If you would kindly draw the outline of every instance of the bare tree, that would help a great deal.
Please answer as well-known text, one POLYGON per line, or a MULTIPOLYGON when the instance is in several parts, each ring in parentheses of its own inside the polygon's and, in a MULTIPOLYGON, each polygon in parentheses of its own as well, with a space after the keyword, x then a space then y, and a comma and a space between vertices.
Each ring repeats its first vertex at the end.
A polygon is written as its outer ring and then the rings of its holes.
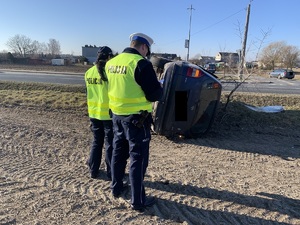
POLYGON ((260 60, 264 65, 265 67, 274 69, 275 68, 275 64, 279 64, 283 63, 283 58, 282 54, 285 47, 286 47, 286 43, 283 41, 279 41, 281 42, 275 42, 271 43, 262 50, 262 52, 260 56, 260 60))
MULTIPOLYGON (((237 89, 247 80, 252 76, 253 72, 253 68, 252 66, 251 71, 245 71, 249 74, 247 76, 243 78, 240 82, 236 82, 236 84, 235 86, 230 92, 227 96, 227 100, 224 107, 224 113, 226 110, 228 105, 231 100, 232 96, 237 89)), ((263 31, 261 32, 263 36, 263 37, 260 41, 260 43, 258 47, 257 52, 256 58, 257 58, 261 49, 262 45, 269 34, 270 30, 266 32, 263 31)))
POLYGON ((39 48, 37 53, 41 55, 46 55, 48 52, 49 54, 48 45, 43 42, 44 43, 40 43, 39 46, 39 48))
POLYGON ((60 55, 61 51, 60 50, 60 45, 59 41, 56 41, 58 40, 51 38, 53 39, 49 39, 48 47, 49 53, 53 56, 60 55))
POLYGON ((33 55, 37 53, 39 51, 40 47, 40 43, 39 42, 35 40, 36 41, 32 41, 31 46, 30 52, 29 53, 33 55))
POLYGON ((289 68, 291 69, 296 66, 297 62, 299 59, 300 52, 298 48, 299 47, 293 46, 287 46, 283 48, 282 60, 286 68, 289 69, 289 68))
POLYGON ((26 55, 34 53, 36 50, 36 41, 33 41, 28 37, 24 35, 15 35, 14 37, 10 38, 6 44, 12 51, 22 56, 22 57, 26 57, 26 55))
POLYGON ((289 68, 293 68, 296 64, 297 60, 299 60, 300 51, 299 50, 296 46, 292 46, 288 45, 283 41, 279 41, 281 42, 274 42, 270 44, 265 48, 264 48, 260 57, 261 61, 263 62, 265 66, 274 69, 276 65, 277 66, 289 68))

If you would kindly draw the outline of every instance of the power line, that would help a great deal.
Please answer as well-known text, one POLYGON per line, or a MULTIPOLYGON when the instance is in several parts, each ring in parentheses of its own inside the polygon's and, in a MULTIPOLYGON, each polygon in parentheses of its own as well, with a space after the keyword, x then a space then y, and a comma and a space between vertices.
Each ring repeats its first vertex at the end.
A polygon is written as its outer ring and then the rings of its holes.
MULTIPOLYGON (((247 8, 243 8, 236 12, 216 22, 208 26, 203 29, 192 34, 191 35, 192 36, 193 36, 210 28, 228 19, 245 10, 246 12, 247 8)), ((165 43, 164 46, 168 45, 172 43, 178 42, 183 40, 186 38, 179 38, 179 39, 172 41, 168 41, 168 43, 165 43)), ((191 10, 195 10, 192 6, 191 4, 191 7, 186 9, 193 11, 191 10)), ((191 20, 192 12, 191 11, 190 18, 190 22, 191 20)), ((188 41, 190 40, 190 36, 189 37, 188 41)), ((251 2, 254 0, 250 0, 251 2)))
POLYGON ((204 31, 224 21, 234 16, 242 11, 247 9, 248 8, 244 8, 238 11, 239 12, 234 13, 229 16, 228 16, 225 18, 206 27, 203 29, 192 34, 192 36, 199 33, 204 31))
MULTIPOLYGON (((229 16, 228 16, 221 20, 210 25, 203 29, 192 34, 191 35, 191 36, 195 36, 194 35, 204 31, 224 21, 230 18, 244 10, 247 10, 247 8, 244 8, 238 11, 239 12, 234 13, 229 16)), ((170 42, 163 44, 166 45, 177 42, 184 40, 186 38, 177 38, 179 39, 172 41, 168 41, 170 42)), ((189 8, 188 8, 186 9, 191 9, 189 8)), ((194 7, 193 9, 195 10, 194 7)))

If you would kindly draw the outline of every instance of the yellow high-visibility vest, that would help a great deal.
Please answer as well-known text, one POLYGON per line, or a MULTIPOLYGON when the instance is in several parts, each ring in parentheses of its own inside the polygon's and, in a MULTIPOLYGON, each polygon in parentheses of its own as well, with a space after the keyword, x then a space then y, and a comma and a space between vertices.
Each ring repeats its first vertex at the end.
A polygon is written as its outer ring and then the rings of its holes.
POLYGON ((85 80, 87 91, 87 99, 88 113, 90 118, 93 118, 101 120, 111 120, 109 113, 109 108, 108 87, 108 83, 104 81, 103 80, 101 84, 100 82, 100 76, 97 69, 96 65, 92 67, 85 73, 85 80))
POLYGON ((126 53, 122 53, 107 62, 105 69, 107 75, 108 81, 108 87, 109 107, 115 115, 123 115, 138 114, 140 110, 147 110, 148 112, 152 112, 152 103, 147 100, 144 93, 142 89, 136 82, 134 76, 134 72, 137 66, 139 60, 143 59, 142 55, 126 53))

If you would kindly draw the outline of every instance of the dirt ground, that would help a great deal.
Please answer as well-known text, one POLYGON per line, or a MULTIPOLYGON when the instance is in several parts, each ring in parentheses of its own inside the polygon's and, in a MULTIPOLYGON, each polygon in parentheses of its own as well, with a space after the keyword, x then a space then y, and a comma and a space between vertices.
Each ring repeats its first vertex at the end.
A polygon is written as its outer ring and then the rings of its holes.
POLYGON ((203 225, 252 224, 300 224, 300 129, 291 130, 274 126, 259 127, 255 128, 244 125, 226 126, 216 122, 207 136, 196 139, 171 139, 153 134, 150 149, 150 160, 145 181, 146 193, 157 198, 157 204, 149 208, 143 214, 129 209, 130 189, 128 189, 120 199, 114 199, 110 193, 109 184, 105 177, 104 166, 102 161, 100 179, 90 179, 85 162, 88 156, 92 137, 87 114, 76 111, 49 110, 39 107, 9 106, 0 105, 0 224, 44 225, 111 224, 199 224, 203 225))
POLYGON ((295 130, 288 133, 284 131, 272 132, 272 128, 266 128, 258 132, 242 128, 230 129, 214 127, 206 137, 195 139, 170 140, 163 136, 152 135, 150 161, 145 181, 146 193, 157 198, 157 204, 142 213, 133 211, 129 208, 130 190, 126 191, 121 199, 114 199, 110 193, 109 182, 105 179, 104 164, 101 165, 101 178, 91 180, 85 162, 88 156, 91 137, 88 118, 80 113, 69 111, 47 110, 39 108, 15 107, 0 106, 0 196, 0 224, 33 224, 37 225, 50 224, 188 224, 300 224, 300 193, 299 189, 300 173, 300 130, 295 130))

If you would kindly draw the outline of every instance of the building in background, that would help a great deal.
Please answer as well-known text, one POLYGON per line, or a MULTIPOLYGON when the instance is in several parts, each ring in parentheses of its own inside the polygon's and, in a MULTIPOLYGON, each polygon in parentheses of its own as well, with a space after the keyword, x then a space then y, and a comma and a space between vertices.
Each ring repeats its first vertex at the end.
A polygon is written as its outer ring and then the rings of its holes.
POLYGON ((97 57, 97 52, 100 47, 90 45, 86 45, 82 47, 82 56, 86 58, 87 59, 89 64, 93 64, 96 61, 97 57))
POLYGON ((230 67, 237 67, 238 64, 240 60, 239 58, 239 54, 238 53, 226 52, 218 52, 216 55, 215 59, 216 63, 222 63, 230 67))

